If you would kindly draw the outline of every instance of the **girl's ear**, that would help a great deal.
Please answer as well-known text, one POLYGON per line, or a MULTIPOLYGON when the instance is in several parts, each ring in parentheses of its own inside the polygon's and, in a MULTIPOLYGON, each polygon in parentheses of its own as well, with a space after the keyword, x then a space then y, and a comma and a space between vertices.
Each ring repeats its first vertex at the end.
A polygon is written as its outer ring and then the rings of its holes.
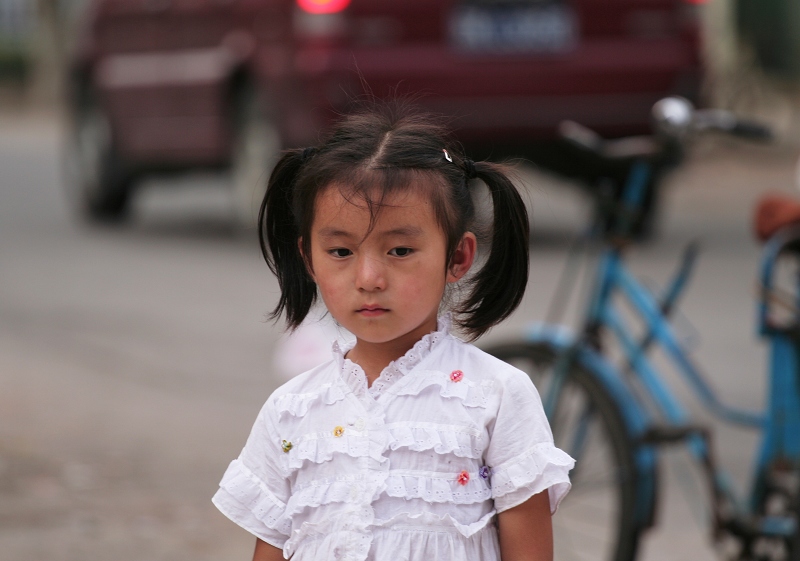
POLYGON ((462 237, 455 251, 449 267, 446 279, 448 283, 458 282, 470 269, 476 256, 477 246, 476 236, 471 232, 466 232, 462 237))
POLYGON ((307 273, 308 273, 312 280, 316 283, 316 281, 313 270, 311 266, 310 260, 306 258, 303 246, 303 238, 299 237, 297 242, 298 244, 298 250, 301 257, 306 268, 307 273))

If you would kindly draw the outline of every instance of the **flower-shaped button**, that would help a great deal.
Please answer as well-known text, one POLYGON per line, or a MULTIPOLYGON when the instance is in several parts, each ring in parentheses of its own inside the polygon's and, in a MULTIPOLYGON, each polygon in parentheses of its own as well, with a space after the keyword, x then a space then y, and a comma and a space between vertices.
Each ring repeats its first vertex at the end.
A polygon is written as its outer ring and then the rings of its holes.
POLYGON ((461 472, 460 472, 457 477, 457 482, 461 485, 467 485, 470 479, 470 477, 469 473, 465 470, 461 472))
POLYGON ((485 480, 489 478, 490 474, 490 468, 487 466, 482 466, 479 470, 479 476, 483 479, 485 480))
POLYGON ((460 382, 463 378, 463 372, 460 370, 455 370, 451 372, 450 377, 451 381, 456 382, 460 382))
POLYGON ((344 433, 345 429, 341 426, 337 426, 333 429, 333 433, 334 437, 341 437, 344 433))
POLYGON ((286 440, 282 440, 281 445, 281 447, 284 453, 287 453, 291 450, 293 446, 291 442, 286 440))

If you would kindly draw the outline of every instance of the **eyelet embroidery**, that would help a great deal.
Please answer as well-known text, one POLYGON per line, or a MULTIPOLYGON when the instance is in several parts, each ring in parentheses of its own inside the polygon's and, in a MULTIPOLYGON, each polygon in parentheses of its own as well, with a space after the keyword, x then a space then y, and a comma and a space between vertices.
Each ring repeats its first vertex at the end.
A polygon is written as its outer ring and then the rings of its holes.
POLYGON ((460 485, 465 486, 469 482, 470 478, 470 477, 469 473, 465 470, 461 472, 460 472, 457 477, 457 481, 460 485))
POLYGON ((451 372, 450 377, 451 381, 456 382, 460 382, 463 378, 463 372, 460 370, 455 370, 451 372))
POLYGON ((333 433, 334 437, 341 437, 344 433, 344 428, 341 426, 337 426, 333 429, 333 433))
POLYGON ((284 453, 287 453, 292 449, 293 445, 290 441, 284 440, 282 440, 281 445, 281 447, 284 453))
POLYGON ((485 480, 489 478, 490 474, 490 468, 487 466, 482 466, 479 470, 479 476, 483 479, 485 480))

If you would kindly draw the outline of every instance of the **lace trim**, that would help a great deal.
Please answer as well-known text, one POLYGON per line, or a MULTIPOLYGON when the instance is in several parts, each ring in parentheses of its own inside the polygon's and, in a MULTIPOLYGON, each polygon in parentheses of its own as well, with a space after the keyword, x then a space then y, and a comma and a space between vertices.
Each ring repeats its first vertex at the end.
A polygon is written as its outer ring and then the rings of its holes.
MULTIPOLYGON (((492 497, 496 499, 522 488, 543 490, 557 483, 568 482, 568 472, 574 467, 575 461, 567 454, 550 443, 540 443, 527 452, 512 459, 499 466, 492 467, 492 497)), ((556 505, 551 505, 551 509, 555 510, 556 505)))
POLYGON ((430 512, 422 512, 417 514, 401 513, 387 520, 376 521, 375 528, 397 529, 425 527, 430 528, 453 529, 465 537, 469 538, 487 527, 496 514, 496 511, 492 510, 477 521, 469 524, 462 524, 455 520, 448 514, 440 516, 430 512))
POLYGON ((310 406, 314 401, 319 400, 326 405, 331 405, 344 399, 345 395, 341 388, 335 383, 328 383, 321 385, 315 392, 285 394, 276 398, 274 403, 279 419, 283 414, 287 414, 297 417, 305 416, 310 406))
POLYGON ((389 460, 383 456, 387 443, 387 436, 380 431, 370 431, 368 437, 364 432, 349 428, 342 436, 336 437, 331 433, 314 433, 292 440, 292 446, 291 451, 281 456, 287 470, 292 470, 300 468, 306 460, 318 464, 332 460, 334 454, 346 454, 354 458, 368 456, 377 462, 383 463, 389 460))
POLYGON ((288 536, 290 534, 291 520, 285 516, 286 505, 275 496, 259 478, 237 458, 228 467, 219 486, 269 528, 280 532, 288 536))
MULTIPOLYGON (((317 554, 315 558, 330 559, 341 559, 349 561, 363 561, 367 558, 372 542, 372 532, 368 530, 374 521, 374 513, 371 507, 360 507, 354 507, 324 521, 319 523, 304 522, 299 528, 293 531, 291 536, 284 546, 284 557, 290 559, 299 549, 314 548, 317 554)), ((313 558, 308 555, 302 554, 302 558, 313 558)))
MULTIPOLYGON (((427 334, 418 341, 401 357, 390 363, 367 390, 372 396, 376 397, 384 392, 398 380, 415 368, 423 359, 427 357, 440 342, 448 336, 451 325, 451 319, 449 314, 438 317, 437 330, 427 334)), ((333 343, 332 351, 338 362, 342 376, 358 395, 366 386, 366 379, 362 369, 356 364, 344 357, 351 348, 352 344, 341 346, 338 341, 333 343)))
POLYGON ((485 501, 491 498, 492 492, 485 480, 481 479, 477 471, 469 472, 470 478, 464 486, 456 480, 458 474, 446 475, 437 474, 433 476, 425 474, 418 474, 389 472, 386 482, 386 494, 391 497, 409 499, 421 499, 429 503, 438 503, 471 504, 485 501))
POLYGON ((486 408, 492 395, 495 384, 494 380, 483 380, 476 382, 469 379, 467 371, 459 382, 452 381, 449 374, 439 371, 429 371, 427 372, 419 372, 400 387, 396 386, 389 391, 397 396, 412 395, 417 395, 430 386, 438 385, 440 396, 444 398, 456 398, 461 400, 465 406, 486 408))
POLYGON ((386 472, 378 472, 373 474, 371 480, 367 481, 358 477, 343 477, 320 479, 304 486, 295 488, 285 510, 285 516, 290 519, 297 514, 308 508, 315 508, 332 503, 346 503, 352 505, 371 504, 385 489, 386 472))
POLYGON ((440 425, 433 423, 423 423, 403 422, 385 425, 390 435, 389 447, 393 450, 403 447, 413 451, 422 451, 432 449, 439 454, 446 454, 451 453, 459 457, 478 459, 482 457, 485 447, 481 431, 467 427, 451 425, 440 425))

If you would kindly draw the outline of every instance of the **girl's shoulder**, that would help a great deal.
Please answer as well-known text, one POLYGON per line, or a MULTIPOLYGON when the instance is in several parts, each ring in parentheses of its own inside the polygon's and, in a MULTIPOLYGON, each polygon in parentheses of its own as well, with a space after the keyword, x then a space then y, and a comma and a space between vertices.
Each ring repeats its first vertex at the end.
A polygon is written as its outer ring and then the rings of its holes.
POLYGON ((267 400, 267 406, 277 407, 279 409, 288 402, 298 402, 306 401, 325 392, 330 392, 332 388, 339 389, 338 379, 340 378, 336 361, 332 359, 294 377, 276 389, 267 400))
POLYGON ((510 385, 515 386, 519 385, 532 386, 532 382, 527 374, 513 366, 491 355, 472 344, 463 341, 453 336, 449 336, 446 344, 437 358, 435 366, 450 373, 454 371, 461 371, 465 377, 468 373, 471 380, 492 382, 501 387, 510 385))

